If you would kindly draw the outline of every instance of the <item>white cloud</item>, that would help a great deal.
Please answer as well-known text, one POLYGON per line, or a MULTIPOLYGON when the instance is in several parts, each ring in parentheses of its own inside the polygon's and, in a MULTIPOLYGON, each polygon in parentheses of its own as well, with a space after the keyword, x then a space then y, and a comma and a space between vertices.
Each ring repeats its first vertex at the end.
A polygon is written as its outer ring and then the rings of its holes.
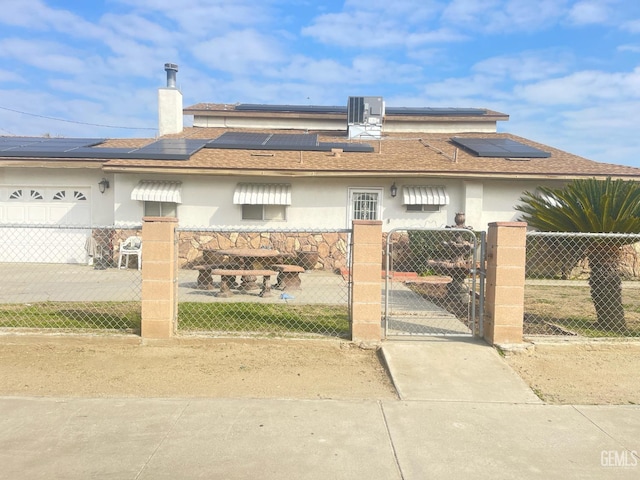
POLYGON ((332 13, 317 17, 313 25, 302 29, 302 34, 311 37, 320 42, 332 45, 367 48, 396 47, 405 44, 405 32, 398 29, 392 19, 388 18, 385 19, 374 13, 360 11, 352 13, 332 13))
POLYGON ((442 6, 442 2, 435 0, 424 0, 420 1, 412 0, 396 0, 392 2, 385 0, 346 0, 344 4, 344 12, 365 11, 370 11, 383 18, 393 17, 404 18, 406 24, 418 24, 430 19, 436 18, 440 13, 442 6))
POLYGON ((606 0, 584 0, 576 3, 572 6, 569 12, 569 19, 574 23, 580 25, 605 23, 609 20, 610 12, 610 2, 606 0))
POLYGON ((626 51, 634 53, 640 53, 640 44, 624 44, 626 45, 621 45, 617 47, 618 52, 619 51, 626 51))
POLYGON ((117 0, 122 4, 133 7, 136 11, 150 13, 154 18, 159 14, 175 23, 178 31, 187 32, 192 36, 200 38, 232 31, 237 28, 245 28, 271 22, 273 18, 271 10, 271 1, 265 0, 258 2, 246 0, 117 0))
POLYGON ((426 44, 448 42, 456 42, 468 38, 462 31, 439 25, 437 14, 439 13, 438 2, 413 2, 408 0, 389 2, 378 0, 374 2, 359 0, 346 1, 344 11, 328 13, 316 17, 310 26, 302 28, 301 33, 321 43, 345 47, 367 49, 390 48, 416 48, 426 44))
POLYGON ((41 31, 57 31, 73 37, 98 37, 103 33, 101 28, 77 15, 66 10, 51 8, 40 0, 22 0, 18 1, 4 0, 2 4, 2 15, 0 15, 0 23, 15 27, 22 27, 30 30, 41 31))
POLYGON ((12 82, 19 83, 24 83, 26 82, 25 78, 13 71, 4 70, 0 70, 0 83, 8 83, 12 82))
POLYGON ((480 31, 488 33, 519 32, 529 32, 547 29, 558 21, 564 13, 567 0, 489 0, 481 2, 474 0, 454 0, 447 5, 443 12, 443 20, 454 25, 463 26, 470 31, 480 31))
POLYGON ((474 0, 454 0, 447 3, 442 14, 443 19, 451 23, 458 24, 466 24, 473 28, 478 25, 478 20, 486 17, 487 13, 499 10, 502 6, 502 0, 488 0, 481 2, 474 0))
POLYGON ((281 63, 286 56, 282 53, 282 48, 276 39, 253 30, 241 30, 228 33, 223 36, 210 39, 192 46, 191 50, 196 57, 213 69, 238 74, 254 73, 259 74, 261 69, 266 65, 281 63))
POLYGON ((605 109, 600 105, 579 107, 562 111, 548 110, 538 110, 534 115, 526 115, 526 105, 521 112, 516 112, 507 126, 508 131, 570 152, 596 161, 629 165, 640 167, 640 137, 629 134, 629 125, 637 125, 640 121, 640 102, 617 101, 608 103, 605 109), (540 118, 546 120, 541 122, 540 118))
POLYGON ((132 14, 117 15, 113 14, 105 14, 101 20, 101 24, 106 27, 116 35, 130 38, 153 44, 166 44, 170 43, 173 35, 175 34, 163 26, 140 15, 132 14))
POLYGON ((310 85, 334 85, 334 88, 346 92, 349 87, 370 85, 377 86, 389 81, 400 82, 411 82, 421 77, 421 69, 416 65, 391 62, 382 57, 373 55, 360 55, 353 58, 350 64, 341 63, 333 59, 315 59, 298 55, 293 58, 291 62, 281 68, 265 72, 271 77, 285 81, 293 80, 304 82, 310 85))
POLYGON ((622 29, 630 32, 635 34, 640 33, 640 19, 634 19, 622 23, 621 27, 622 29))
POLYGON ((472 68, 473 71, 485 75, 498 77, 507 80, 514 80, 517 82, 526 82, 544 79, 558 75, 567 72, 572 61, 571 55, 562 50, 550 50, 541 51, 527 51, 512 55, 506 55, 493 57, 482 60, 475 64, 472 68))
POLYGON ((422 104, 432 106, 473 106, 479 102, 486 106, 490 98, 494 98, 500 93, 495 85, 496 81, 495 78, 484 75, 474 75, 470 77, 453 78, 446 79, 442 81, 427 83, 421 88, 422 104))
POLYGON ((68 74, 79 73, 85 71, 85 66, 81 59, 77 59, 77 51, 68 46, 54 42, 27 40, 16 38, 8 38, 0 41, 0 57, 16 59, 26 64, 43 70, 68 74))
POLYGON ((514 90, 518 97, 531 103, 545 105, 580 105, 595 101, 608 101, 621 98, 640 98, 640 67, 631 72, 625 73, 611 73, 599 71, 581 71, 562 77, 545 80, 527 85, 517 86, 514 90))

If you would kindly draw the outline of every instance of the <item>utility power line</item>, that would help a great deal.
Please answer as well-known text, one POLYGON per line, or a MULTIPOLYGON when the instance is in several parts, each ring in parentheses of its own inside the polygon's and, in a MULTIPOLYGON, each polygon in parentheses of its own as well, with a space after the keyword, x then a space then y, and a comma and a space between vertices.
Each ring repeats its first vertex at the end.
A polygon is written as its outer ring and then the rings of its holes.
POLYGON ((118 126, 85 122, 69 120, 26 112, 9 108, 7 107, 0 106, 0 109, 13 112, 22 114, 46 119, 51 120, 64 122, 83 125, 100 127, 109 128, 126 129, 137 130, 152 130, 156 132, 157 128, 143 127, 138 127, 118 126))

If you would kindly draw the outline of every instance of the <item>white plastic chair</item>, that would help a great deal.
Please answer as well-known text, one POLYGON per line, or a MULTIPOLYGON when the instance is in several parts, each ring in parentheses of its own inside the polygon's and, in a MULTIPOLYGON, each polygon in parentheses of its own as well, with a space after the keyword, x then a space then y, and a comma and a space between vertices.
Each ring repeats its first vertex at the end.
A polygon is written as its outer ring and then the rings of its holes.
POLYGON ((141 261, 142 239, 136 236, 131 236, 125 240, 120 242, 118 267, 122 269, 122 259, 126 256, 125 268, 129 268, 129 259, 132 255, 137 257, 137 267, 139 271, 141 268, 141 261))

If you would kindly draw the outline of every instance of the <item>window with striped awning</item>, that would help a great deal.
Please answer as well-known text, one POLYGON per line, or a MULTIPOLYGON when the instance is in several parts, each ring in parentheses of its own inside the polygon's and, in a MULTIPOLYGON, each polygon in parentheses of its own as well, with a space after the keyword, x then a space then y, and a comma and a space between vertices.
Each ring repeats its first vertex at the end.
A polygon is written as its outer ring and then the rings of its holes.
POLYGON ((444 187, 436 186, 403 186, 402 191, 402 205, 448 205, 450 200, 448 195, 444 187))
POLYGON ((130 199, 135 200, 149 202, 163 202, 181 204, 181 187, 182 183, 177 181, 140 181, 132 191, 130 199))
POLYGON ((291 205, 291 186, 288 184, 267 184, 239 183, 236 187, 233 198, 233 203, 241 205, 291 205))

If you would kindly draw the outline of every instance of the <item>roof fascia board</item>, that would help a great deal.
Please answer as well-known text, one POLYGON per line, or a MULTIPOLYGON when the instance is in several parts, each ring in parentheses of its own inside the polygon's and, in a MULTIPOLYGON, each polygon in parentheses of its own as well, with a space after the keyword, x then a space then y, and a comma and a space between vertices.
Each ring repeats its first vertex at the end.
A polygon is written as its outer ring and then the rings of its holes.
POLYGON ((26 167, 31 168, 53 168, 76 169, 102 169, 106 160, 96 161, 79 161, 75 162, 63 161, 52 161, 35 159, 31 161, 17 160, 0 160, 0 167, 15 168, 22 168, 26 167))
POLYGON ((464 172, 457 173, 445 172, 373 172, 369 171, 361 172, 348 171, 344 172, 296 171, 286 170, 257 170, 186 168, 176 168, 166 167, 162 168, 148 167, 111 167, 105 166, 102 170, 106 173, 148 173, 192 175, 247 176, 282 177, 289 177, 304 178, 309 177, 324 178, 343 178, 347 177, 358 178, 428 178, 455 179, 459 178, 466 179, 504 179, 511 180, 515 179, 528 180, 571 180, 585 178, 605 179, 609 177, 613 179, 628 179, 640 181, 640 176, 626 175, 561 174, 557 175, 543 174, 507 174, 464 172))

